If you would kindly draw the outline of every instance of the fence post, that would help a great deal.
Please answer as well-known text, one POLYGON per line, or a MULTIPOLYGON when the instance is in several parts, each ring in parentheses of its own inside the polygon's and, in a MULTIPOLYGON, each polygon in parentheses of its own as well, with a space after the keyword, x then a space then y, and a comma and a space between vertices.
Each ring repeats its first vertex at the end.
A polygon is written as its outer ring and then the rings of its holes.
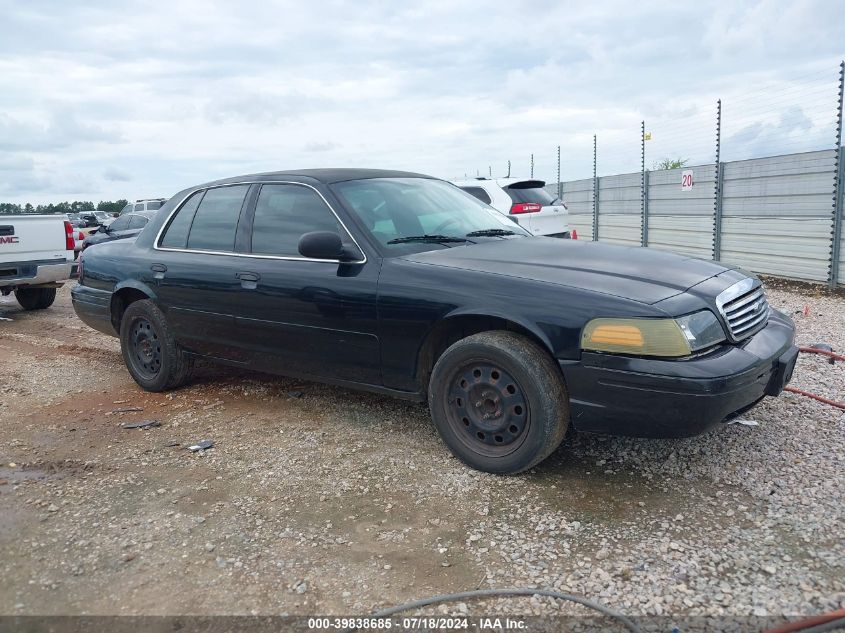
POLYGON ((593 156, 593 240, 598 242, 599 218, 599 181, 597 175, 597 137, 594 133, 593 156))
POLYGON ((648 246, 648 173, 645 168, 645 126, 644 119, 641 123, 641 245, 644 247, 648 246))
POLYGON ((713 259, 720 262, 721 254, 722 222, 722 215, 723 193, 722 188, 724 172, 724 165, 721 161, 721 116, 722 110, 721 103, 721 99, 717 99, 717 105, 715 171, 714 176, 714 214, 713 237, 713 259))
POLYGON ((843 165, 842 139, 843 125, 843 91, 845 91, 845 60, 840 65, 837 120, 835 174, 834 189, 831 252, 831 259, 828 279, 830 288, 835 288, 839 280, 839 260, 841 249, 842 226, 843 220, 843 179, 845 179, 845 165, 843 165))
POLYGON ((561 147, 559 144, 557 147, 557 197, 562 201, 563 194, 562 190, 561 173, 561 147))

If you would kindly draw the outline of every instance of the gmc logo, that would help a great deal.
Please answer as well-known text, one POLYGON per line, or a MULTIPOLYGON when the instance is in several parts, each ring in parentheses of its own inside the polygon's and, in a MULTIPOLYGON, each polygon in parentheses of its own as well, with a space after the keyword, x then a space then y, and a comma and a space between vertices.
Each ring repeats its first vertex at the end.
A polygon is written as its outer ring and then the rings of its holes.
POLYGON ((5 244, 19 244, 19 237, 15 236, 0 236, 0 245, 5 244))

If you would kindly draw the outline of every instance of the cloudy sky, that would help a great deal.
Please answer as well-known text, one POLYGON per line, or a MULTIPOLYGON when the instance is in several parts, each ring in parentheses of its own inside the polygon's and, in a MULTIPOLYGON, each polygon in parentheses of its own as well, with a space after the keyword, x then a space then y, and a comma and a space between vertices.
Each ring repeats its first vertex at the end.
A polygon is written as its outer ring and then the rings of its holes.
POLYGON ((600 174, 639 169, 639 125, 644 118, 653 138, 647 145, 647 161, 678 155, 695 162, 712 160, 716 98, 724 100, 724 159, 833 147, 838 65, 845 54, 845 13, 839 0, 571 2, 549 0, 500 2, 463 0, 411 3, 383 1, 229 2, 171 0, 167 2, 0 1, 0 201, 33 202, 168 196, 183 187, 223 176, 290 168, 353 165, 407 169, 446 177, 505 172, 511 159, 514 175, 527 174, 533 152, 537 177, 555 180, 557 144, 563 145, 563 179, 589 176, 592 169, 592 135, 598 134, 600 174))

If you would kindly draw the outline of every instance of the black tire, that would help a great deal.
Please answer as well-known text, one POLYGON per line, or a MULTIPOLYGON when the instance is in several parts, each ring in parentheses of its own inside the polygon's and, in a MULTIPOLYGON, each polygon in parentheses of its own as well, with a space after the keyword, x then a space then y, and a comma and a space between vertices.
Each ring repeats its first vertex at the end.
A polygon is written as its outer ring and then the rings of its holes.
POLYGON ((437 360, 430 379, 428 397, 432 418, 440 436, 456 457, 475 469, 498 474, 513 474, 529 469, 548 457, 562 442, 569 424, 569 402, 562 375, 549 355, 535 343, 520 335, 505 331, 492 331, 472 335, 453 344, 437 360))
POLYGON ((48 308, 54 303, 56 295, 56 288, 21 288, 15 291, 15 296, 19 304, 26 310, 39 310, 48 308))
POLYGON ((161 310, 150 300, 140 300, 130 304, 125 311, 121 320, 120 333, 121 350, 126 367, 133 378, 144 390, 155 392, 164 391, 178 387, 188 381, 194 360, 184 352, 176 342, 161 310))

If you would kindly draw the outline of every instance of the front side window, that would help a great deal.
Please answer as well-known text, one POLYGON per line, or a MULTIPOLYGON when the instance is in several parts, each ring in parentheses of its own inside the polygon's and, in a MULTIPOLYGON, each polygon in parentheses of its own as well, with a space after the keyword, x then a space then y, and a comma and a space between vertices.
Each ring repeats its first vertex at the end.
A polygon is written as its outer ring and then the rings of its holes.
POLYGON ((258 198, 254 215, 251 253, 283 256, 299 256, 298 247, 299 240, 303 234, 315 231, 328 231, 345 234, 335 216, 317 192, 306 186, 287 184, 262 185, 258 198))
POLYGON ((195 214, 188 236, 187 245, 188 249, 229 252, 234 250, 237 225, 245 196, 249 187, 248 185, 238 185, 211 189, 206 192, 195 214))
POLYGON ((441 248, 461 242, 468 243, 477 239, 492 239, 476 232, 515 236, 529 236, 530 234, 505 216, 455 186, 440 180, 420 178, 377 178, 342 182, 332 185, 333 190, 358 217, 376 240, 392 255, 441 248), (452 242, 437 243, 431 236, 453 238, 452 242))
POLYGON ((147 210, 155 210, 160 209, 163 203, 160 201, 150 201, 146 203, 147 205, 147 210))
POLYGON ((136 203, 134 207, 134 211, 138 212, 139 211, 143 211, 144 209, 144 203, 136 203))

